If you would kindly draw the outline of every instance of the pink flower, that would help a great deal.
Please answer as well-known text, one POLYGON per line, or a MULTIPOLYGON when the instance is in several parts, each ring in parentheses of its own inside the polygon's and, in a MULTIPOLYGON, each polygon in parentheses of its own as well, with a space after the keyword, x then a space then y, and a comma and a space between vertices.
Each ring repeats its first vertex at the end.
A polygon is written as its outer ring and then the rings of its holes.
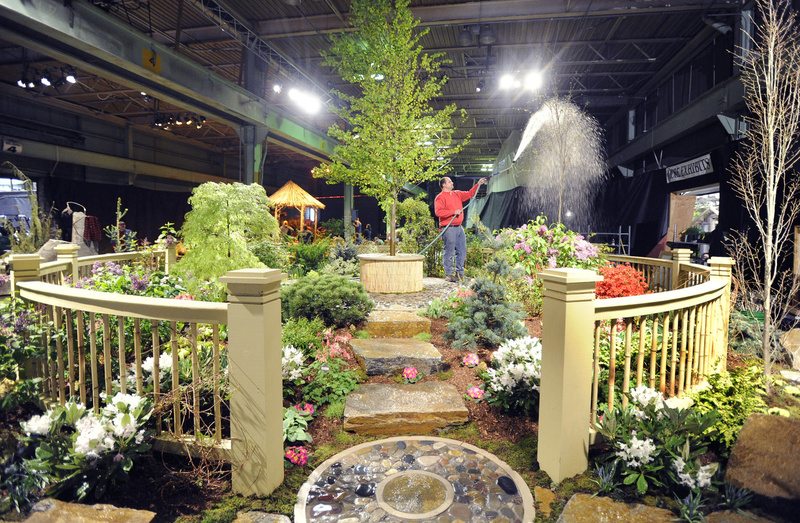
POLYGON ((416 368, 412 367, 406 367, 403 371, 402 375, 404 379, 409 380, 414 380, 418 377, 418 372, 416 368))
POLYGON ((191 294, 187 293, 182 293, 178 295, 173 299, 182 300, 189 300, 193 302, 194 298, 191 294))
POLYGON ((550 257, 548 261, 548 267, 552 269, 552 268, 556 268, 557 264, 557 260, 556 257, 550 257))
POLYGON ((480 361, 477 355, 473 353, 469 353, 462 358, 462 364, 470 368, 479 365, 480 361))
POLYGON ((294 406, 295 409, 310 416, 314 414, 315 411, 314 406, 309 403, 305 403, 304 405, 298 404, 294 406))
POLYGON ((285 454, 285 458, 289 460, 293 464, 304 466, 307 464, 309 457, 308 451, 304 447, 300 446, 293 446, 286 449, 285 454))
POLYGON ((467 392, 467 395, 471 398, 476 400, 480 400, 483 398, 485 391, 479 387, 478 386, 474 386, 470 388, 469 388, 467 392))
POLYGON ((544 236, 547 234, 548 230, 546 226, 545 225, 541 225, 539 228, 538 233, 540 236, 544 236))

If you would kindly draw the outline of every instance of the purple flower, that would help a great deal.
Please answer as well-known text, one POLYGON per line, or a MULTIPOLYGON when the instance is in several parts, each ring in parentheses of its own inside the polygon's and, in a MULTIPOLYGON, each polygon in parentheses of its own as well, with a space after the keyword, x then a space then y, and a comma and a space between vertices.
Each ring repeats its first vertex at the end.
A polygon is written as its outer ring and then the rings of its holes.
POLYGON ((555 257, 550 257, 548 263, 548 267, 552 269, 552 268, 556 268, 557 264, 557 261, 555 257))
POLYGON ((544 237, 548 232, 548 230, 546 226, 545 225, 541 225, 539 228, 538 232, 540 236, 544 237))
POLYGON ((176 243, 177 241, 175 237, 171 235, 167 235, 164 240, 166 246, 170 246, 176 243))
POLYGON ((149 279, 147 275, 142 278, 140 278, 138 274, 131 274, 131 282, 133 291, 143 291, 147 289, 149 285, 149 279))
POLYGON ((532 251, 531 247, 527 244, 523 244, 523 248, 528 255, 529 255, 533 252, 532 251))
POLYGON ((527 230, 527 224, 523 224, 520 228, 520 230, 524 231, 527 230))

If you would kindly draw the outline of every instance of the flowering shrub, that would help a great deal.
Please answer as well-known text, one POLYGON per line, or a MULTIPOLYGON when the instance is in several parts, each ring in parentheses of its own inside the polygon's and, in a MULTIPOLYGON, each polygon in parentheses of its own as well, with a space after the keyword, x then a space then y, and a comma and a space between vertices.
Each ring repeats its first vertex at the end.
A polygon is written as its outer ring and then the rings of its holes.
POLYGON ((534 276, 541 270, 549 268, 568 267, 596 270, 605 263, 599 256, 599 249, 576 233, 569 230, 561 223, 547 226, 547 217, 542 215, 517 229, 504 229, 494 238, 505 246, 504 253, 512 266, 521 266, 527 275, 534 276))
POLYGON ((0 381, 9 380, 15 383, 14 390, 8 392, 3 398, 2 407, 7 408, 29 401, 36 401, 41 378, 29 379, 25 374, 26 368, 22 363, 27 359, 45 354, 47 349, 48 331, 53 332, 53 323, 42 318, 35 307, 17 298, 10 298, 3 301, 0 305, 0 381))
POLYGON ((332 329, 328 328, 323 334, 323 347, 317 354, 317 359, 324 361, 331 357, 337 357, 347 360, 351 359, 350 354, 342 344, 348 344, 352 337, 350 333, 346 333, 342 335, 337 335, 333 333, 332 329))
POLYGON ((48 496, 63 496, 80 501, 89 498, 98 499, 103 496, 108 487, 113 487, 118 481, 127 479, 128 472, 132 469, 135 460, 151 448, 145 441, 148 434, 143 428, 152 413, 150 401, 134 394, 118 394, 109 399, 103 396, 107 403, 98 415, 75 401, 53 407, 41 416, 35 416, 20 426, 25 434, 20 440, 27 446, 34 449, 35 458, 26 460, 24 466, 29 473, 40 475, 49 487, 44 494, 48 496))
POLYGON ((464 309, 465 300, 475 294, 474 291, 468 288, 460 288, 456 291, 443 298, 435 298, 429 303, 424 312, 419 313, 425 316, 432 318, 440 318, 448 314, 458 314, 463 313, 464 309))
POLYGON ((93 264, 91 272, 93 276, 84 278, 74 283, 74 287, 92 290, 122 294, 164 298, 175 298, 187 292, 182 279, 174 275, 167 274, 162 271, 155 271, 151 272, 142 267, 122 266, 110 261, 104 264, 98 261, 93 264))
POLYGON ((521 338, 505 341, 493 354, 493 367, 483 371, 479 371, 479 376, 485 381, 491 396, 488 400, 491 404, 500 406, 507 411, 515 411, 531 414, 538 413, 541 352, 541 343, 539 339, 528 336, 521 338))
POLYGON ((480 363, 479 357, 474 353, 469 353, 462 358, 462 365, 467 367, 472 368, 476 366, 480 363))
POLYGON ((421 376, 415 367, 405 367, 402 373, 402 376, 405 384, 411 384, 415 383, 421 379, 421 376))
POLYGON ((301 379, 304 375, 306 371, 305 360, 305 356, 302 351, 298 350, 293 345, 290 345, 282 347, 282 377, 284 381, 295 381, 301 379))
POLYGON ((619 406, 605 413, 596 428, 611 445, 614 451, 607 458, 617 461, 619 474, 624 476, 624 485, 635 485, 638 493, 644 495, 652 485, 664 487, 676 492, 680 490, 696 491, 709 486, 712 478, 718 467, 717 463, 702 465, 699 456, 705 453, 711 440, 708 433, 714 424, 716 416, 713 412, 702 414, 692 408, 682 410, 671 406, 672 400, 664 400, 661 393, 642 385, 628 392, 630 403, 624 410, 619 406))
POLYGON ((625 264, 611 265, 599 268, 599 273, 604 279, 596 283, 595 297, 599 299, 644 295, 648 292, 648 284, 643 273, 630 266, 630 264, 626 263, 625 264))
POLYGON ((310 458, 308 451, 303 446, 293 446, 286 449, 285 454, 285 463, 284 461, 285 468, 290 468, 294 465, 305 466, 310 458))
POLYGON ((294 406, 295 409, 303 413, 308 416, 313 416, 313 415, 315 411, 314 406, 309 403, 305 403, 304 405, 298 404, 294 406))

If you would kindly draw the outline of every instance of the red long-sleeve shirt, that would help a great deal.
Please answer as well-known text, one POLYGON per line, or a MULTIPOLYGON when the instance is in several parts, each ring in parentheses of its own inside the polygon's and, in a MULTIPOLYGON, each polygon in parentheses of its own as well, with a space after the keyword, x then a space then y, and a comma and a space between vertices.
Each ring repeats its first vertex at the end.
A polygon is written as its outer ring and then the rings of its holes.
POLYGON ((464 214, 462 213, 456 217, 450 222, 457 210, 462 209, 462 203, 473 197, 479 188, 479 183, 477 183, 468 191, 455 190, 448 192, 441 191, 436 197, 434 201, 434 206, 435 214, 439 219, 439 223, 440 227, 444 227, 449 224, 452 226, 459 226, 463 223, 464 214))

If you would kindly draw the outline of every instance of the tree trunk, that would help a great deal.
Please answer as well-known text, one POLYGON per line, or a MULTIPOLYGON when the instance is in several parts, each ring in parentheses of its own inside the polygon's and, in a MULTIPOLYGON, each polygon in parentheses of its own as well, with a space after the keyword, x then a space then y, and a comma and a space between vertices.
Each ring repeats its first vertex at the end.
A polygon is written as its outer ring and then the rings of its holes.
POLYGON ((390 256, 395 256, 396 252, 396 214, 397 194, 396 192, 392 194, 392 201, 390 215, 390 219, 389 236, 388 240, 390 243, 390 256))

